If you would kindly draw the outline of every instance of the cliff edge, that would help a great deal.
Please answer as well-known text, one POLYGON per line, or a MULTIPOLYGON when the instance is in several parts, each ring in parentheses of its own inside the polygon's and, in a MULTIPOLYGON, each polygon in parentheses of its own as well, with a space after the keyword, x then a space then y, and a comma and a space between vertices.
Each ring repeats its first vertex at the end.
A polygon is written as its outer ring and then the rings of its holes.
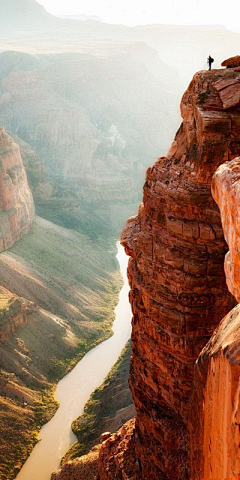
MULTIPOLYGON (((225 470, 211 470, 212 466, 201 470, 205 458, 209 458, 210 440, 202 446, 202 440, 207 431, 200 424, 205 412, 199 412, 208 399, 206 387, 208 367, 197 377, 195 364, 201 352, 208 364, 210 353, 203 350, 221 320, 234 305, 235 301, 227 289, 223 264, 227 248, 224 238, 219 210, 211 194, 211 183, 213 174, 222 163, 232 161, 240 152, 240 72, 238 67, 197 72, 182 98, 181 111, 183 120, 167 156, 158 160, 153 167, 147 170, 143 199, 137 216, 129 220, 122 234, 122 243, 130 257, 128 273, 131 288, 130 297, 133 312, 132 355, 130 371, 130 384, 137 413, 135 421, 127 425, 125 442, 121 431, 122 455, 115 458, 115 465, 113 469, 112 453, 116 444, 114 436, 103 442, 100 450, 99 465, 99 476, 100 480, 121 479, 162 480, 213 479, 233 478, 224 476, 225 470), (136 460, 129 478, 127 456, 130 449, 136 460)), ((212 405, 217 407, 221 394, 212 405)), ((231 353, 236 361, 236 350, 231 353)), ((219 403, 221 413, 224 403, 219 403)))

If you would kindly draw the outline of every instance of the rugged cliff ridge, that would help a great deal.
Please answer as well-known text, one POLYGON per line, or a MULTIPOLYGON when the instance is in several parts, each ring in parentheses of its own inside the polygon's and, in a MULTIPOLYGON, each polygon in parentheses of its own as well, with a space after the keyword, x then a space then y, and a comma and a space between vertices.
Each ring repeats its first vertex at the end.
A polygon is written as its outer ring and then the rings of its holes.
POLYGON ((28 185, 26 174, 18 147, 4 129, 0 126, 0 252, 10 247, 25 234, 29 232, 34 216, 34 206, 31 192, 28 185))
MULTIPOLYGON (((226 248, 218 209, 211 195, 211 179, 218 166, 224 162, 233 159, 239 151, 240 141, 239 72, 232 68, 224 70, 203 71, 196 74, 182 99, 181 110, 183 121, 167 156, 158 160, 154 166, 147 171, 143 201, 137 217, 130 219, 122 235, 122 242, 131 258, 128 271, 131 288, 130 298, 133 311, 133 350, 130 373, 130 384, 137 412, 135 432, 132 427, 131 444, 134 437, 136 456, 139 462, 140 473, 135 472, 135 478, 148 479, 188 479, 190 474, 188 455, 190 450, 188 420, 195 361, 221 319, 231 308, 233 301, 226 287, 223 265, 226 248)), ((121 476, 115 477, 111 465, 110 439, 101 446, 99 469, 100 479, 124 478, 126 466, 122 465, 121 476)), ((128 442, 125 442, 125 456, 128 449, 128 442)))

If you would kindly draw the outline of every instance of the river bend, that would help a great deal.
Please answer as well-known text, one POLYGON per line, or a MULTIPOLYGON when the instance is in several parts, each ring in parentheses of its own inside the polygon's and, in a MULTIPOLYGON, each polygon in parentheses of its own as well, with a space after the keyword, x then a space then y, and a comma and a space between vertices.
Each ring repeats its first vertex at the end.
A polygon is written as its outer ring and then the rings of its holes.
POLYGON ((16 480, 50 480, 52 472, 59 468, 61 458, 72 444, 77 440, 71 429, 71 422, 83 413, 85 404, 93 391, 103 383, 103 381, 118 358, 123 348, 130 336, 131 326, 131 310, 128 298, 129 287, 126 274, 128 258, 125 253, 123 248, 118 242, 117 246, 118 252, 116 256, 119 263, 121 273, 123 277, 124 283, 119 295, 119 301, 115 311, 115 320, 113 324, 113 336, 100 344, 87 353, 78 363, 69 374, 68 374, 58 383, 55 394, 56 399, 60 402, 60 406, 53 418, 40 429, 39 436, 40 441, 35 447, 16 478, 16 480))

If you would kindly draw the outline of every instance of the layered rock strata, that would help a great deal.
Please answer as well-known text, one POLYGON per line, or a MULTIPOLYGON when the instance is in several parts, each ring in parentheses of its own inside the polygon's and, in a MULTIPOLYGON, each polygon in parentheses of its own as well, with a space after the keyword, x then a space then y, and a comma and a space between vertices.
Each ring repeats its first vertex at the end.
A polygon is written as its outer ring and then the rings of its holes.
POLYGON ((0 252, 10 247, 25 234, 29 232, 34 216, 34 206, 31 192, 28 185, 26 174, 22 161, 19 148, 14 142, 4 129, 0 126, 0 252))
POLYGON ((199 356, 195 369, 193 393, 189 418, 191 479, 198 480, 239 480, 240 464, 240 452, 239 448, 240 440, 240 410, 239 406, 240 394, 240 358, 239 354, 240 348, 240 305, 237 305, 222 321, 210 340, 199 356))
MULTIPOLYGON (((133 347, 130 374, 130 384, 136 409, 135 453, 138 460, 140 470, 136 478, 147 480, 161 479, 182 480, 196 477, 190 473, 189 454, 189 413, 195 361, 220 321, 234 305, 233 297, 227 291, 223 266, 226 249, 219 211, 211 195, 211 178, 219 165, 234 158, 240 149, 240 105, 236 92, 239 73, 233 69, 197 72, 182 99, 181 110, 183 121, 167 156, 159 159, 153 167, 147 170, 143 201, 137 216, 129 220, 122 234, 122 242, 130 259, 128 272, 131 289, 130 297, 133 313, 133 330, 132 337, 133 347), (230 89, 227 94, 234 97, 227 99, 224 90, 235 84, 234 91, 230 89)), ((102 469, 102 458, 100 452, 99 471, 101 480, 112 478, 125 478, 123 469, 120 477, 108 476, 102 469)), ((103 444, 101 451, 108 457, 108 448, 103 444)))
MULTIPOLYGON (((191 453, 191 476, 197 480, 217 480, 228 479, 235 480, 239 479, 240 465, 240 453, 239 449, 240 441, 240 410, 239 406, 240 394, 240 305, 238 305, 224 318, 208 343, 199 356, 195 369, 194 385, 191 403, 189 422, 191 453)), ((212 193, 214 198, 219 206, 225 238, 230 249, 225 258, 225 270, 228 287, 232 294, 240 301, 239 249, 240 235, 239 209, 240 205, 240 158, 238 157, 231 161, 223 164, 217 170, 213 177, 212 186, 212 193)))

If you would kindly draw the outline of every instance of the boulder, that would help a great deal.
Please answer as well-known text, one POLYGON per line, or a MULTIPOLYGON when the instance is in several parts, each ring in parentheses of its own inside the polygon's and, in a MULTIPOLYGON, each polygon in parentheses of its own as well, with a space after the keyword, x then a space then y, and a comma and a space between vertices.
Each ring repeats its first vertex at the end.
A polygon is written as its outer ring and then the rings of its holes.
POLYGON ((239 67, 240 65, 240 57, 238 54, 237 56, 231 57, 225 60, 220 64, 223 66, 227 66, 225 67, 230 68, 239 67))

